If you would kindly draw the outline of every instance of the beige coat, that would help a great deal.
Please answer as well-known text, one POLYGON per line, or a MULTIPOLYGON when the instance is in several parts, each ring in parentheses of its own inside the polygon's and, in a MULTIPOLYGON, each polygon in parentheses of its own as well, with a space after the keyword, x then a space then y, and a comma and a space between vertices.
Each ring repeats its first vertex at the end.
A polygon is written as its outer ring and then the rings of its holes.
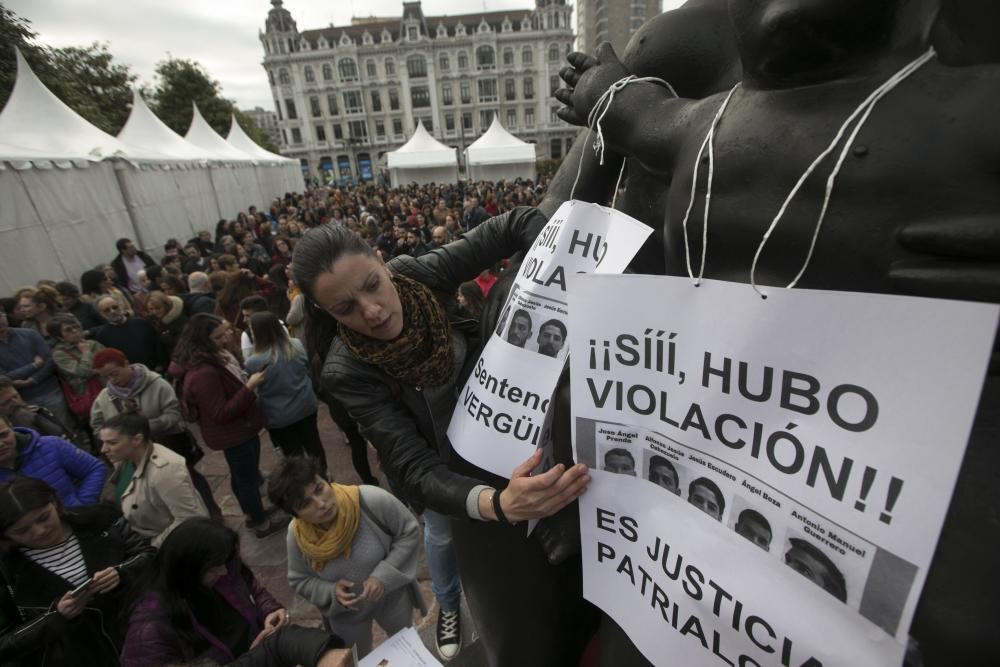
POLYGON ((124 516, 134 531, 150 540, 153 546, 159 548, 166 537, 175 527, 188 518, 209 516, 206 506, 194 487, 183 458, 165 447, 154 443, 147 451, 147 455, 137 467, 133 477, 122 496, 121 507, 124 516))

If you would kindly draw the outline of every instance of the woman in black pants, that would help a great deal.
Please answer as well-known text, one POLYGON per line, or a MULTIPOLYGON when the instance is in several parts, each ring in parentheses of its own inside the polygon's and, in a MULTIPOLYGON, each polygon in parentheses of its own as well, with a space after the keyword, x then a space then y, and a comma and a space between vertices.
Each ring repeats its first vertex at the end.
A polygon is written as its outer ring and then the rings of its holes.
POLYGON ((265 311, 253 315, 250 319, 250 331, 255 351, 245 362, 246 371, 251 374, 267 369, 267 376, 257 391, 266 427, 274 444, 287 456, 308 456, 318 460, 321 472, 325 477, 327 470, 326 457, 317 427, 317 400, 310 382, 308 357, 300 341, 290 337, 278 318, 272 313, 265 311))

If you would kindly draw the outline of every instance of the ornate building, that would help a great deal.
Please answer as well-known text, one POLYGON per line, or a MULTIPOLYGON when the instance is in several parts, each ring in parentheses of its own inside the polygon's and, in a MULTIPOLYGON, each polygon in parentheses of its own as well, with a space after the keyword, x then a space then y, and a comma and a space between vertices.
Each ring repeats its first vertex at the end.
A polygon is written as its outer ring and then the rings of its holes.
POLYGON ((284 155, 298 159, 311 177, 328 176, 367 180, 373 178, 384 153, 399 147, 410 137, 419 120, 439 140, 462 151, 488 128, 494 113, 514 135, 537 145, 538 158, 560 158, 568 151, 577 130, 554 115, 559 104, 551 95, 559 84, 558 73, 573 42, 570 8, 564 0, 536 0, 536 8, 449 16, 424 16, 420 1, 403 2, 401 17, 354 19, 351 25, 300 31, 281 0, 272 0, 265 30, 259 35, 265 51, 264 63, 275 102, 284 155))
POLYGON ((603 42, 611 42, 617 54, 621 56, 630 38, 644 22, 662 12, 662 0, 576 0, 577 12, 577 50, 592 55, 598 45, 603 42))

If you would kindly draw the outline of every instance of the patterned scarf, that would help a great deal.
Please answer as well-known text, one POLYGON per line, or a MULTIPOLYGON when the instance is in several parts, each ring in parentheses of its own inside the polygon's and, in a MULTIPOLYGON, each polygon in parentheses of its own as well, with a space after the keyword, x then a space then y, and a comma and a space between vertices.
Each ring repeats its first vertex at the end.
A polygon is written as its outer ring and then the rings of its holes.
POLYGON ((132 378, 128 386, 123 387, 110 382, 107 383, 107 388, 112 397, 124 400, 132 398, 141 386, 145 378, 145 371, 144 367, 138 364, 131 364, 132 378))
POLYGON ((305 557, 311 560, 313 568, 317 571, 321 571, 326 562, 333 560, 343 554, 350 558, 351 546, 359 524, 360 516, 360 502, 359 487, 355 485, 343 485, 331 483, 337 509, 336 515, 330 527, 325 530, 316 525, 296 519, 291 524, 293 535, 299 548, 305 557))
POLYGON ((451 378, 453 361, 452 342, 448 320, 443 308, 429 288, 414 280, 398 275, 393 275, 392 279, 402 305, 404 325, 401 334, 391 341, 383 341, 362 335, 342 325, 338 326, 340 336, 354 357, 367 363, 377 366, 393 378, 410 385, 441 386, 451 378))

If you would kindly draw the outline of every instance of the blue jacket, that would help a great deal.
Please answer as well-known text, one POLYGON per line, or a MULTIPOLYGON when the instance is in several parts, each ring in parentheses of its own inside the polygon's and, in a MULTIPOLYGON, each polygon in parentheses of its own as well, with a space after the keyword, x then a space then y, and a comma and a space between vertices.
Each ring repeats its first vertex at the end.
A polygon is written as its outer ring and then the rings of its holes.
POLYGON ((15 427, 18 453, 16 469, 0 468, 0 483, 17 474, 43 480, 54 488, 64 506, 71 507, 98 502, 108 471, 105 465, 99 460, 62 439, 52 436, 43 436, 31 429, 15 427))

